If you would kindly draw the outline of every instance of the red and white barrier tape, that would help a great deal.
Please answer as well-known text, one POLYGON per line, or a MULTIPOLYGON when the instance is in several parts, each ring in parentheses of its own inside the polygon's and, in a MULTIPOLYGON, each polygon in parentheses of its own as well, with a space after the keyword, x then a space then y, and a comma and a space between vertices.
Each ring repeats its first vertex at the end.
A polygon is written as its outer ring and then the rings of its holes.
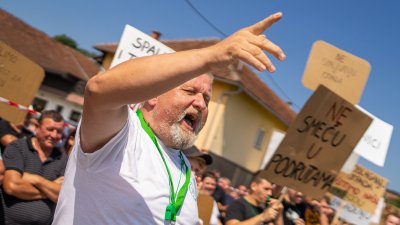
POLYGON ((2 97, 0 97, 0 102, 1 102, 10 106, 12 106, 24 111, 25 111, 31 114, 40 116, 40 113, 34 110, 30 109, 27 107, 19 104, 10 100, 6 99, 2 97))

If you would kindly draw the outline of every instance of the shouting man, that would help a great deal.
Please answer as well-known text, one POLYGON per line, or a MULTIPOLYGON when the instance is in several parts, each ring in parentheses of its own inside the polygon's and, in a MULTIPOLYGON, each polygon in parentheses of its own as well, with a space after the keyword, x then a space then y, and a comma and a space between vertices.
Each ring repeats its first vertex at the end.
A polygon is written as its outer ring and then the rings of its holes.
POLYGON ((267 70, 273 73, 276 69, 263 51, 267 51, 282 61, 286 57, 281 49, 265 37, 262 32, 282 17, 282 13, 276 13, 254 25, 243 29, 214 45, 206 48, 133 59, 119 65, 102 74, 95 76, 89 80, 86 89, 83 116, 77 132, 76 143, 69 160, 65 180, 56 212, 54 224, 167 224, 172 223, 190 225, 198 222, 196 197, 188 190, 188 186, 196 186, 194 177, 190 174, 190 165, 181 150, 191 147, 197 135, 204 125, 207 118, 213 78, 209 73, 227 67, 236 60, 241 60, 261 71, 267 70), (140 109, 133 111, 126 105, 133 103, 140 103, 140 109))

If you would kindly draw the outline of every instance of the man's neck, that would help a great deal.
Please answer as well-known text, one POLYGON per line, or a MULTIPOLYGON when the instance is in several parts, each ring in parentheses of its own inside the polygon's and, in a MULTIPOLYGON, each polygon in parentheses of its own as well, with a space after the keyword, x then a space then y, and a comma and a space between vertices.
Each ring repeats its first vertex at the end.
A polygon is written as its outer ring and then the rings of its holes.
POLYGON ((168 143, 168 138, 166 138, 162 135, 161 134, 160 130, 159 123, 155 121, 155 120, 151 114, 153 112, 148 112, 147 110, 142 108, 141 110, 145 121, 148 125, 154 134, 166 147, 171 148, 170 146, 172 145, 169 141, 168 143))
POLYGON ((246 201, 247 201, 251 204, 255 206, 259 206, 260 204, 252 194, 250 194, 244 197, 246 201))
POLYGON ((48 149, 42 146, 40 142, 37 138, 38 137, 32 137, 32 143, 33 147, 39 154, 40 156, 41 154, 45 156, 46 158, 50 156, 53 150, 54 149, 48 149))

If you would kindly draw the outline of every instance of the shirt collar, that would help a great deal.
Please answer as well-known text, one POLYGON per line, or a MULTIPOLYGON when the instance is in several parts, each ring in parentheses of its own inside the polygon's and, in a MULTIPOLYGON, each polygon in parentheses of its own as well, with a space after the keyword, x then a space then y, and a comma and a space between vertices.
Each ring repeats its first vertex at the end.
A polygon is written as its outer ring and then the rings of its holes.
MULTIPOLYGON (((50 156, 48 157, 46 161, 52 161, 58 159, 60 159, 62 157, 62 153, 60 149, 56 147, 54 147, 52 152, 50 156)), ((33 146, 32 141, 32 137, 28 137, 27 140, 28 147, 30 151, 35 152, 36 152, 36 150, 33 146)))

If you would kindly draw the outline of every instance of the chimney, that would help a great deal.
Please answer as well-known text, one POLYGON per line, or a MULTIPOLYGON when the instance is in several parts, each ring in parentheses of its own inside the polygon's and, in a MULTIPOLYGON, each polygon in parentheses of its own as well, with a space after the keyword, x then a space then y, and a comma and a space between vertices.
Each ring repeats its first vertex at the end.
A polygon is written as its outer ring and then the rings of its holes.
POLYGON ((159 40, 159 39, 161 35, 162 34, 158 31, 152 31, 151 36, 153 38, 157 40, 159 40))

